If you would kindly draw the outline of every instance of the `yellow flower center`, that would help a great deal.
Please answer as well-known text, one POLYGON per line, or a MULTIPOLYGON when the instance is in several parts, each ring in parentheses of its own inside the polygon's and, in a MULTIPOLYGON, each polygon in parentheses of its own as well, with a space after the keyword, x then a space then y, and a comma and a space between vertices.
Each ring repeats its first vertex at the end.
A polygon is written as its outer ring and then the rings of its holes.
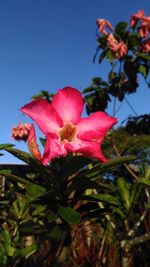
POLYGON ((74 125, 70 124, 66 124, 66 126, 65 124, 63 128, 61 128, 61 130, 59 132, 60 139, 61 141, 65 140, 69 140, 67 141, 70 142, 75 138, 76 131, 76 127, 74 125))

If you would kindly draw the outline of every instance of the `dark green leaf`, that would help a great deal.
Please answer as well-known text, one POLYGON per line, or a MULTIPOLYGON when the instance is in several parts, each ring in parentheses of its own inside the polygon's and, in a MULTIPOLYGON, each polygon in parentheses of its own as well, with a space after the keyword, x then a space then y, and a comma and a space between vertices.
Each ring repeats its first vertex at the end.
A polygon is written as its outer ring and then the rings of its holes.
POLYGON ((128 23, 123 21, 121 22, 120 22, 116 25, 115 30, 115 31, 117 34, 121 34, 124 33, 128 25, 128 23))
POLYGON ((72 174, 73 174, 81 169, 85 167, 87 167, 87 165, 94 162, 94 160, 92 160, 92 159, 81 156, 76 156, 74 157, 68 158, 67 161, 64 171, 64 177, 68 177, 72 174))
POLYGON ((111 209, 103 208, 100 209, 99 207, 98 209, 96 209, 87 213, 82 216, 81 221, 87 220, 95 218, 98 218, 99 219, 104 217, 104 215, 110 213, 111 209))
POLYGON ((29 196, 31 198, 36 198, 41 196, 45 194, 46 193, 46 189, 40 185, 33 183, 28 183, 27 186, 26 190, 27 196, 29 196))
POLYGON ((31 182, 26 178, 23 178, 12 174, 7 170, 0 170, 0 174, 5 176, 7 178, 14 182, 19 182, 23 184, 27 184, 31 182))
POLYGON ((58 211, 60 215, 64 220, 70 224, 75 224, 79 223, 80 219, 80 213, 75 210, 72 208, 68 206, 69 207, 60 206, 58 210, 58 211))
POLYGON ((60 239, 61 241, 64 235, 64 230, 63 232, 57 224, 56 226, 54 226, 50 232, 49 237, 50 235, 50 238, 56 242, 60 242, 60 239))
POLYGON ((124 156, 116 158, 115 158, 111 160, 109 160, 109 162, 105 164, 100 163, 100 164, 95 165, 93 168, 89 169, 86 170, 81 172, 80 175, 80 176, 87 175, 85 176, 91 178, 96 176, 97 176, 97 175, 106 171, 108 171, 118 166, 128 162, 132 161, 136 159, 136 156, 124 156))
POLYGON ((43 178, 43 176, 47 178, 52 182, 50 183, 54 183, 56 181, 52 181, 51 175, 50 171, 46 169, 46 167, 42 165, 42 164, 35 160, 34 159, 29 153, 22 151, 21 150, 9 147, 8 147, 6 148, 5 149, 5 150, 19 159, 23 161, 29 165, 35 172, 39 172, 42 176, 43 178))
POLYGON ((106 194, 92 194, 85 196, 84 200, 85 199, 91 201, 104 202, 110 204, 116 205, 119 206, 120 204, 120 202, 117 196, 114 196, 106 194))
POLYGON ((69 193, 73 191, 83 190, 90 189, 97 189, 99 187, 98 183, 97 183, 86 178, 81 178, 79 179, 75 179, 71 185, 67 188, 67 192, 65 193, 69 193))

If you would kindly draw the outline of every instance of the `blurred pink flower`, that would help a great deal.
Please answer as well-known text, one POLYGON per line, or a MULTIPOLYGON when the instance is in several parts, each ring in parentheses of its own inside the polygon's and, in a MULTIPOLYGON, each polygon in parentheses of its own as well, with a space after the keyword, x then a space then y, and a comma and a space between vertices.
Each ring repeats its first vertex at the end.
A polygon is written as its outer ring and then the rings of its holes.
POLYGON ((81 93, 78 90, 71 87, 66 87, 60 90, 54 96, 51 104, 46 100, 42 99, 38 99, 31 102, 22 107, 21 111, 25 113, 35 121, 39 127, 46 137, 46 143, 44 153, 42 160, 42 164, 47 164, 51 160, 56 157, 65 156, 69 153, 77 153, 97 159, 101 161, 106 162, 107 160, 102 153, 100 146, 104 138, 111 126, 117 123, 117 119, 109 116, 103 112, 96 112, 91 115, 87 118, 81 118, 81 114, 83 110, 84 104, 81 93))
POLYGON ((142 38, 148 38, 150 31, 150 17, 143 17, 142 23, 140 29, 139 28, 139 33, 142 38))
POLYGON ((146 40, 141 46, 141 48, 142 52, 147 53, 149 53, 150 51, 150 39, 146 40))
POLYGON ((97 25, 99 29, 98 28, 99 32, 100 32, 105 35, 108 35, 107 31, 104 29, 107 28, 111 31, 113 31, 113 28, 109 21, 105 19, 98 19, 96 22, 97 25))
POLYGON ((19 123, 17 126, 12 128, 12 135, 11 135, 13 139, 19 141, 24 140, 22 141, 27 141, 28 136, 31 128, 31 125, 28 123, 19 123))
POLYGON ((130 21, 130 27, 135 27, 137 24, 139 20, 143 19, 144 15, 144 10, 139 10, 139 11, 131 16, 130 21))
POLYGON ((35 129, 33 124, 32 123, 31 127, 27 141, 28 147, 31 154, 33 155, 34 159, 41 161, 42 160, 42 156, 38 147, 38 145, 36 139, 35 129))
POLYGON ((107 39, 107 44, 110 49, 113 53, 115 58, 118 58, 119 59, 125 56, 126 55, 128 50, 126 45, 123 41, 119 42, 115 39, 112 33, 110 34, 109 35, 107 39))

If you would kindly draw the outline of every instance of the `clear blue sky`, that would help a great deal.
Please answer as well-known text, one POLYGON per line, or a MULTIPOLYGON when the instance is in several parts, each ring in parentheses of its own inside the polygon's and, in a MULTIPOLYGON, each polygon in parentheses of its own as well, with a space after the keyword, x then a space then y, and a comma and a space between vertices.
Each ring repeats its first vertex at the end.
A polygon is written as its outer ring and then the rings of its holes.
MULTIPOLYGON (((150 0, 109 0, 105 1, 99 0, 6 0, 0 0, 0 92, 1 96, 0 113, 0 143, 12 142, 11 137, 11 128, 20 121, 29 121, 27 117, 23 116, 19 111, 20 107, 30 101, 31 96, 43 90, 47 90, 51 92, 56 92, 58 88, 70 85, 82 91, 91 81, 92 77, 98 76, 105 77, 105 66, 101 67, 98 63, 92 64, 92 58, 96 48, 96 40, 95 36, 96 30, 96 23, 97 18, 106 18, 114 25, 121 20, 125 20, 129 21, 130 15, 136 12, 140 9, 145 9, 145 14, 150 15, 150 0)), ((127 98, 131 103, 138 114, 149 113, 150 91, 143 82, 137 94, 127 98)), ((120 111, 117 115, 120 121, 126 118, 132 112, 125 103, 120 111)), ((14 159, 6 154, 6 156, 0 157, 0 162, 14 162, 14 159)), ((25 149, 26 145, 21 143, 13 142, 19 149, 25 149)), ((111 115, 112 110, 110 105, 108 112, 111 115)))

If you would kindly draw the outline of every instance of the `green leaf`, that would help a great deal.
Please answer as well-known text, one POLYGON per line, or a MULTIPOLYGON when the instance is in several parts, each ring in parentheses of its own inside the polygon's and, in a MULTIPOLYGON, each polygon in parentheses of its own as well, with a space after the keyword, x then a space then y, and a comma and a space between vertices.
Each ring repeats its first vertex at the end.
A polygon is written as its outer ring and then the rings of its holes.
POLYGON ((56 242, 60 242, 60 239, 61 241, 64 235, 64 231, 62 231, 58 225, 55 225, 50 232, 49 237, 50 235, 50 238, 56 242))
POLYGON ((12 244, 11 240, 11 236, 9 232, 9 231, 4 230, 3 232, 2 230, 2 234, 4 241, 4 246, 8 256, 12 257, 13 256, 15 252, 15 248, 13 246, 12 248, 11 242, 12 244))
POLYGON ((33 183, 28 183, 27 185, 26 192, 28 197, 29 195, 29 197, 34 199, 35 198, 39 197, 45 194, 46 193, 46 189, 40 185, 33 183))
POLYGON ((33 244, 31 245, 21 249, 17 249, 16 254, 15 252, 15 257, 19 257, 18 256, 27 258, 31 255, 36 251, 38 247, 37 248, 37 244, 33 244))
POLYGON ((5 150, 14 156, 21 160, 22 160, 32 168, 35 172, 39 172, 42 176, 43 178, 43 176, 50 180, 52 184, 55 183, 54 179, 53 181, 51 175, 50 170, 47 170, 45 166, 44 166, 36 160, 34 160, 34 159, 29 153, 22 151, 21 150, 9 147, 8 147, 3 150, 5 150))
POLYGON ((60 206, 58 210, 59 214, 64 220, 70 224, 75 224, 79 223, 80 219, 81 219, 80 215, 81 214, 72 208, 68 206, 69 207, 60 206))
POLYGON ((26 189, 27 195, 31 198, 36 198, 41 196, 45 194, 46 193, 46 189, 40 185, 37 184, 30 181, 26 178, 24 178, 14 175, 9 172, 9 170, 0 170, 0 174, 4 175, 7 178, 15 182, 19 182, 20 183, 25 184, 27 185, 26 189))
POLYGON ((149 72, 149 70, 148 66, 141 64, 139 67, 139 71, 144 77, 148 77, 147 76, 149 72))
POLYGON ((145 60, 145 59, 149 61, 150 61, 150 55, 142 53, 140 53, 139 52, 138 57, 140 57, 140 58, 145 60))
POLYGON ((117 167, 118 166, 128 162, 132 161, 136 159, 136 156, 123 156, 121 157, 115 158, 111 160, 109 160, 109 162, 105 164, 100 163, 95 165, 93 168, 85 170, 86 171, 81 171, 80 176, 83 177, 83 175, 86 175, 86 177, 92 178, 106 171, 108 171, 112 169, 117 167))
POLYGON ((120 22, 116 25, 115 30, 115 31, 117 34, 121 34, 124 33, 128 25, 128 23, 123 21, 121 22, 120 22))
POLYGON ((145 179, 143 178, 139 178, 137 181, 137 182, 147 186, 150 186, 150 180, 145 179))
POLYGON ((118 217, 118 214, 122 220, 123 218, 123 221, 126 217, 126 214, 124 214, 123 210, 120 209, 122 208, 114 207, 113 208, 113 212, 115 215, 116 213, 118 217))
POLYGON ((93 201, 104 202, 110 204, 116 205, 119 206, 120 204, 120 202, 117 196, 114 196, 106 194, 92 194, 85 196, 88 198, 85 198, 90 200, 88 201, 93 201))
POLYGON ((10 143, 6 144, 8 143, 4 144, 0 144, 0 150, 2 150, 6 148, 14 146, 13 144, 8 144, 10 143))
POLYGON ((7 257, 6 252, 3 246, 0 244, 0 266, 1 266, 5 267, 7 262, 7 257))
POLYGON ((132 186, 130 192, 131 190, 130 197, 130 204, 133 205, 136 203, 137 203, 139 196, 140 198, 142 187, 142 185, 138 183, 138 180, 136 180, 136 181, 132 186))
POLYGON ((117 183, 120 195, 122 199, 127 210, 129 210, 130 206, 130 188, 128 183, 124 178, 120 177, 119 177, 117 181, 117 183))
POLYGON ((107 50, 106 55, 106 56, 110 63, 112 63, 114 61, 114 57, 112 51, 111 50, 107 50))

